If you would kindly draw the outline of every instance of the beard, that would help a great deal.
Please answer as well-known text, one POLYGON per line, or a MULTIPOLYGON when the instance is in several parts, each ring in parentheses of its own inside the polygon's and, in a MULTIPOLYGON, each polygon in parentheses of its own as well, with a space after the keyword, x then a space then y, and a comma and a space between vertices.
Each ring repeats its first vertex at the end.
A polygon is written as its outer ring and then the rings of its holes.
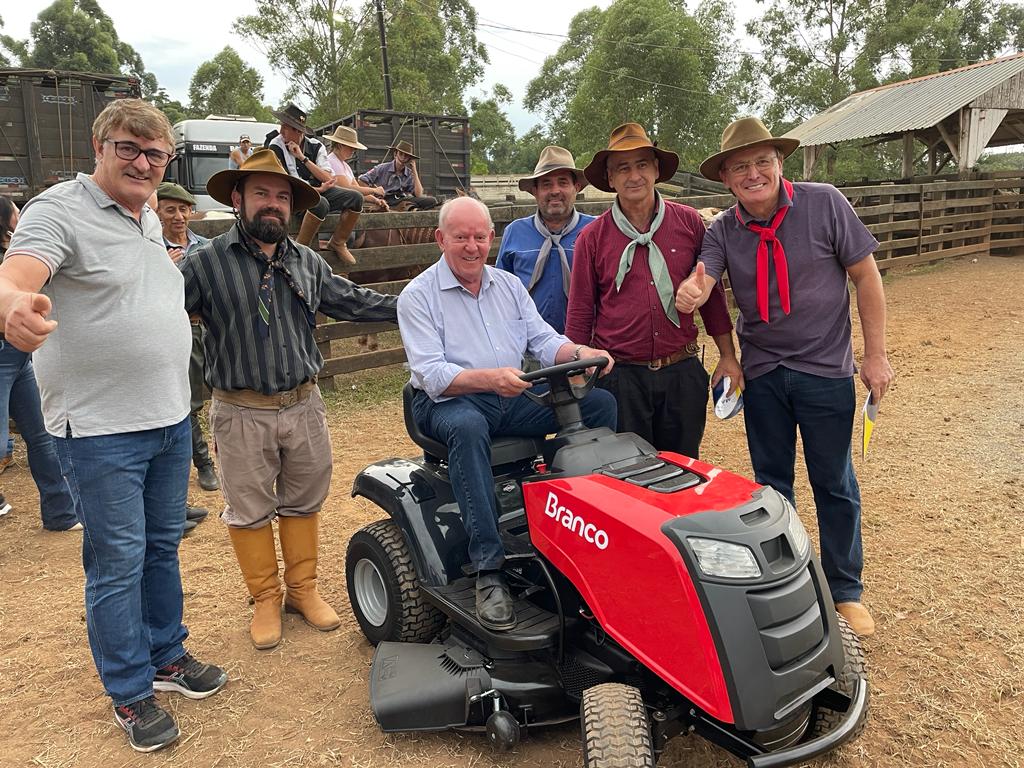
POLYGON ((262 208, 258 210, 250 217, 247 212, 243 200, 240 211, 240 216, 245 229, 252 238, 260 242, 274 244, 284 241, 287 236, 287 221, 279 211, 272 208, 262 208))

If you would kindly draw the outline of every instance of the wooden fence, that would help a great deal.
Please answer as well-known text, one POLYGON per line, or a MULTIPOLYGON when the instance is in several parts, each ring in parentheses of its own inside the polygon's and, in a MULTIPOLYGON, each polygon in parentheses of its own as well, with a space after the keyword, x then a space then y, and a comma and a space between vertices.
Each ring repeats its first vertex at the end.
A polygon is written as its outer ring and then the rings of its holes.
MULTIPOLYGON (((962 256, 1024 254, 1024 171, 1007 171, 840 188, 868 228, 881 243, 875 255, 881 269, 962 256)), ((395 324, 335 322, 323 317, 315 332, 325 363, 321 376, 327 386, 336 375, 405 362, 405 354, 396 333, 387 336, 386 348, 364 353, 346 340, 369 333, 385 333, 396 330, 395 324)), ((350 278, 359 283, 361 272, 421 268, 435 262, 439 255, 438 245, 432 242, 423 244, 366 248, 353 251, 359 263, 350 271, 350 278)), ((363 229, 436 227, 437 211, 401 213, 363 214, 358 225, 363 229)), ((504 227, 512 220, 534 214, 534 206, 509 204, 490 207, 497 234, 489 256, 493 264, 504 227)), ((675 198, 696 208, 726 208, 735 202, 730 194, 675 198)), ((194 228, 199 233, 211 237, 227 229, 231 221, 198 221, 194 228)), ((386 293, 399 293, 409 280, 399 280, 365 285, 386 293)), ((597 214, 609 208, 610 202, 579 203, 582 212, 597 214)), ((324 237, 333 228, 336 217, 332 216, 324 223, 324 237)))

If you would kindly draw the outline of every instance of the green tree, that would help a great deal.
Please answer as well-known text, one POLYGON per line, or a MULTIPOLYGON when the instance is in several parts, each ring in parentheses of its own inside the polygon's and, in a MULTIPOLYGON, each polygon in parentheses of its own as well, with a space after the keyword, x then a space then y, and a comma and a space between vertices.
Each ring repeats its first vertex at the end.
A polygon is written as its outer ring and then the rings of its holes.
POLYGON ((691 16, 681 0, 617 0, 604 11, 593 7, 578 14, 571 22, 568 36, 555 55, 546 60, 539 75, 528 86, 525 105, 543 113, 555 138, 580 158, 604 147, 611 129, 626 120, 640 122, 657 141, 681 155, 681 168, 693 168, 717 147, 721 128, 732 119, 746 92, 738 78, 738 61, 732 56, 734 23, 731 6, 722 0, 705 0, 691 16))
POLYGON ((485 99, 475 98, 470 99, 470 124, 472 132, 471 151, 471 173, 476 174, 501 173, 508 172, 516 139, 514 129, 502 107, 512 101, 512 94, 504 85, 496 84, 490 97, 485 99))
POLYGON ((150 97, 158 91, 157 78, 145 69, 142 59, 132 46, 120 40, 112 21, 94 0, 56 0, 41 12, 30 28, 30 40, 20 48, 21 66, 110 74, 117 73, 138 78, 141 84, 143 96, 150 97))
MULTIPOLYGON (((12 67, 16 61, 23 60, 28 54, 25 41, 21 41, 5 34, 0 34, 0 67, 12 67)), ((0 31, 5 26, 2 17, 0 17, 0 31)))
MULTIPOLYGON (((265 53, 271 65, 288 74, 292 85, 285 98, 299 98, 313 107, 311 122, 320 124, 361 108, 384 108, 385 99, 374 1, 366 0, 354 7, 340 0, 256 0, 256 13, 237 19, 234 30, 265 53)), ((387 0, 386 5, 388 55, 395 109, 401 111, 465 114, 464 91, 480 79, 487 59, 486 48, 476 40, 476 14, 469 0, 387 0)))
POLYGON ((189 90, 190 111, 197 117, 204 117, 208 114, 233 114, 253 116, 260 120, 272 121, 272 114, 262 105, 263 89, 263 77, 252 67, 247 65, 233 48, 227 46, 212 59, 201 64, 193 75, 189 90))
POLYGON ((182 120, 188 119, 193 116, 189 109, 176 100, 171 99, 164 88, 160 87, 151 97, 152 103, 165 114, 169 121, 172 125, 182 120))
POLYGON ((522 136, 518 138, 513 148, 508 167, 504 172, 513 173, 527 173, 533 171, 544 147, 553 144, 557 143, 540 125, 536 125, 522 136))

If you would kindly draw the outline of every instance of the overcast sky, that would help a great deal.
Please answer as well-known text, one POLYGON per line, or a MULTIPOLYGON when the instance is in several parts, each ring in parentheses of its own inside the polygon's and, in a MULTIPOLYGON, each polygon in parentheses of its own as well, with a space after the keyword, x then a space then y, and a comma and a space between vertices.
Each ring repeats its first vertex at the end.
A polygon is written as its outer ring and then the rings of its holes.
MULTIPOLYGON (((285 78, 267 66, 261 54, 231 31, 234 20, 253 11, 253 2, 211 2, 207 0, 177 0, 172 3, 147 3, 136 0, 99 0, 99 4, 113 20, 119 37, 130 44, 140 53, 147 68, 174 99, 187 103, 187 92, 192 75, 199 64, 212 58, 226 45, 231 45, 247 63, 264 75, 264 102, 277 106, 287 85, 285 78)), ((540 117, 526 111, 521 105, 526 85, 537 74, 544 59, 555 52, 562 38, 497 29, 485 25, 498 25, 565 35, 572 18, 582 9, 596 5, 606 8, 612 0, 471 0, 478 13, 478 39, 487 46, 490 59, 483 81, 470 95, 487 91, 497 81, 510 88, 516 101, 507 111, 519 135, 539 122, 540 117)), ((4 33, 20 38, 27 37, 31 22, 53 0, 31 0, 16 2, 3 2, 4 33)), ((754 0, 738 0, 735 4, 739 26, 760 10, 754 0)), ((353 111, 363 105, 352 105, 353 111)))

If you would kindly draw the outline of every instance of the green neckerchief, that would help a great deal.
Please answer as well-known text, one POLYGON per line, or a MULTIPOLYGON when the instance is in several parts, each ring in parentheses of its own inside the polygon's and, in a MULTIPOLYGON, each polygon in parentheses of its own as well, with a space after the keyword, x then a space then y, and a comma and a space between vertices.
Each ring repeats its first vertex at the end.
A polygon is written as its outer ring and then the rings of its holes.
POLYGON ((623 282, 632 265, 633 257, 637 246, 647 246, 649 267, 664 310, 667 317, 676 327, 680 327, 678 312, 675 306, 675 292, 664 256, 653 239, 664 218, 665 212, 665 202, 656 191, 657 212, 648 231, 644 233, 638 232, 622 211, 616 197, 612 207, 612 218, 619 230, 631 240, 622 252, 615 281, 616 291, 620 290, 623 282))

